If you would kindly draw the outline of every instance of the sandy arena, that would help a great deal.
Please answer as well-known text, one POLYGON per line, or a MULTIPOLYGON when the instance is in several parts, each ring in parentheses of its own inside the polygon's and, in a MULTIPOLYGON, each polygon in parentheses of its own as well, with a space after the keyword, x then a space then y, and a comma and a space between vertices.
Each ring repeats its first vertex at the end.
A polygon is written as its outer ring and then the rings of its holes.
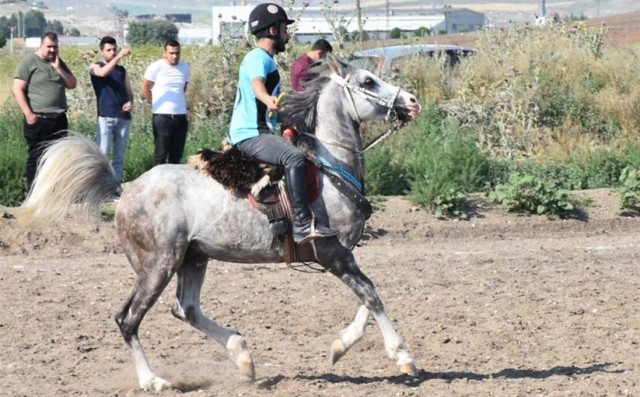
POLYGON ((177 389, 157 394, 138 390, 134 367, 113 318, 132 286, 134 277, 116 239, 113 223, 102 223, 97 230, 70 217, 63 224, 40 231, 23 230, 12 220, 0 218, 0 396, 324 396, 640 396, 640 273, 637 268, 640 256, 640 220, 631 216, 621 216, 616 207, 617 195, 605 189, 577 193, 593 199, 582 219, 557 220, 508 214, 477 199, 475 215, 468 221, 439 221, 400 198, 392 198, 370 220, 363 240, 354 252, 364 272, 375 281, 388 312, 415 358, 420 373, 415 378, 399 375, 395 363, 386 357, 380 331, 371 319, 364 339, 333 367, 327 353, 336 333, 350 322, 358 309, 356 299, 333 275, 296 272, 281 264, 251 265, 211 262, 202 297, 203 310, 221 324, 235 328, 246 337, 256 364, 257 380, 251 384, 244 381, 221 347, 170 314, 176 288, 173 281, 141 325, 140 336, 151 364, 159 375, 174 383, 177 389))

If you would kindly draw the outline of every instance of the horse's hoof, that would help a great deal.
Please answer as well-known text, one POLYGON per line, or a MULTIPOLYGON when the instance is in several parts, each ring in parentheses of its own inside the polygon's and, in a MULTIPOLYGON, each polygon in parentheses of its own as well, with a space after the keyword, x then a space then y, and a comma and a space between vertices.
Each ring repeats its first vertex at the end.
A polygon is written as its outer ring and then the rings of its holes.
POLYGON ((334 340, 331 346, 330 353, 331 365, 335 364, 338 360, 346 354, 347 349, 346 349, 344 344, 343 343, 340 339, 335 339, 337 340, 334 340))
POLYGON ((172 388, 172 384, 164 379, 159 377, 155 377, 140 386, 142 389, 146 391, 160 392, 164 390, 170 389, 172 388))
POLYGON ((402 363, 404 364, 399 364, 399 368, 401 372, 402 373, 411 376, 416 376, 417 374, 417 369, 414 363, 402 363))
POLYGON ((251 381, 255 380, 255 369, 253 360, 247 348, 246 343, 240 335, 232 335, 227 343, 227 348, 231 358, 236 364, 240 372, 251 381))
POLYGON ((237 366, 241 374, 242 374, 246 377, 248 381, 253 382, 255 379, 255 367, 253 361, 248 352, 245 354, 241 354, 238 358, 237 362, 237 366))

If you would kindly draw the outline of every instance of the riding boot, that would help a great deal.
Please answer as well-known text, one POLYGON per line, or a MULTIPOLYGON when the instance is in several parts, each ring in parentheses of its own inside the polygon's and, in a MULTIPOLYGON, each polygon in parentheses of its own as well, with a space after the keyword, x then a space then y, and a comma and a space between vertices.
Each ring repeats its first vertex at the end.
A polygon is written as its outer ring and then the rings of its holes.
POLYGON ((294 242, 298 244, 303 244, 313 239, 338 236, 338 231, 321 225, 314 225, 313 219, 308 200, 308 196, 306 188, 305 173, 304 167, 298 168, 292 167, 286 170, 286 183, 293 212, 293 232, 294 242))

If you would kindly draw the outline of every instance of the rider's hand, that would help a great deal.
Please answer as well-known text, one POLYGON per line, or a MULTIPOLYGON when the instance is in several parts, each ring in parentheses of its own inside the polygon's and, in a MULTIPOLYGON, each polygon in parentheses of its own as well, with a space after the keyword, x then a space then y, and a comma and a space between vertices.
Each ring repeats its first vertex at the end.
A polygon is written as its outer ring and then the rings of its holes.
POLYGON ((270 101, 266 103, 267 106, 270 111, 277 111, 279 108, 277 103, 278 99, 278 98, 274 96, 270 96, 270 101))

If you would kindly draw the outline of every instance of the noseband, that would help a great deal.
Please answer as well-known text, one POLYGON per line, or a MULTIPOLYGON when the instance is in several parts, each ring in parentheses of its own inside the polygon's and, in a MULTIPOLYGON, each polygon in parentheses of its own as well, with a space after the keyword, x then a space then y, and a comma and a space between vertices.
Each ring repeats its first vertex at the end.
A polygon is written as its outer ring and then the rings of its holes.
POLYGON ((349 74, 344 78, 335 73, 331 73, 330 78, 338 84, 343 87, 346 95, 353 118, 360 124, 361 120, 356 108, 352 93, 356 93, 367 100, 387 108, 387 114, 384 121, 393 121, 397 120, 397 114, 394 109, 394 105, 401 90, 399 87, 391 99, 392 100, 386 100, 376 93, 361 87, 355 86, 348 81, 350 76, 349 74))

